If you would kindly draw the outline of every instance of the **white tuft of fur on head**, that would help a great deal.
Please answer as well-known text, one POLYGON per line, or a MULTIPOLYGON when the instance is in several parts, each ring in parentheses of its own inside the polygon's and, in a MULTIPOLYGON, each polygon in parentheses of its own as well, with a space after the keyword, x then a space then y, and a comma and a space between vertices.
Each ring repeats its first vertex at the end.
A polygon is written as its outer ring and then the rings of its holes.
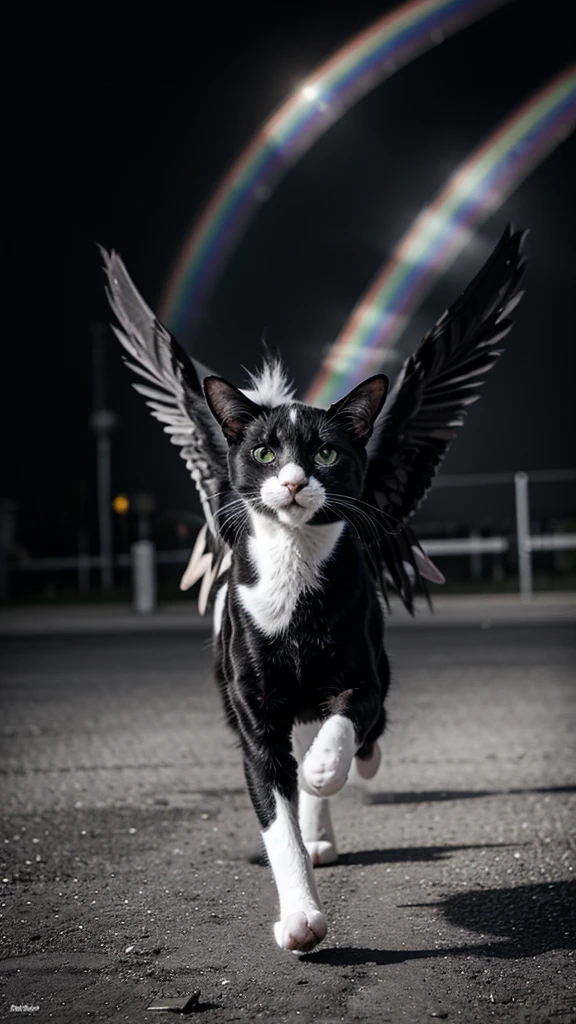
POLYGON ((261 370, 254 373, 248 373, 252 387, 248 389, 241 389, 243 394, 256 404, 266 407, 272 408, 293 402, 294 391, 289 384, 286 371, 280 359, 264 360, 261 370))

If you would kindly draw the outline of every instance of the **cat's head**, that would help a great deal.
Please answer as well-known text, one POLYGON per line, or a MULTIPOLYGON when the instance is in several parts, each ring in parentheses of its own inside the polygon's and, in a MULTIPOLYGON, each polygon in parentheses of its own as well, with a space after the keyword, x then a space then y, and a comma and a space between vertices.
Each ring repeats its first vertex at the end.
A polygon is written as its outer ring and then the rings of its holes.
POLYGON ((249 507, 274 519, 289 527, 298 528, 309 522, 320 523, 346 518, 346 500, 360 497, 366 465, 366 444, 385 399, 388 387, 388 377, 377 375, 364 381, 326 411, 292 401, 272 407, 263 407, 224 379, 210 375, 204 382, 206 399, 228 442, 230 482, 249 507))

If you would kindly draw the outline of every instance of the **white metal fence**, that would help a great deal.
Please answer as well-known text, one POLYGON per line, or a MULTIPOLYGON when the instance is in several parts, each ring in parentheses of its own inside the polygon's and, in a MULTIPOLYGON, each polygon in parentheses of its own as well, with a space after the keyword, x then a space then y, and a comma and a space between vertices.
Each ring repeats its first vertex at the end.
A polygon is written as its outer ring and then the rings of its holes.
MULTIPOLYGON (((530 535, 530 512, 529 485, 576 481, 576 470, 555 470, 550 471, 517 472, 513 474, 502 473, 461 476, 440 476, 436 482, 437 487, 497 486, 514 484, 516 522, 516 540, 520 596, 523 601, 531 601, 533 593, 533 578, 532 553, 538 551, 576 550, 576 534, 562 533, 530 535)), ((510 544, 508 538, 502 537, 466 538, 455 541, 430 541, 422 544, 427 553, 440 555, 507 551, 510 544), (443 550, 441 545, 451 545, 451 550, 446 546, 443 550)))
MULTIPOLYGON (((516 518, 516 530, 515 543, 517 551, 520 596, 523 601, 531 601, 533 593, 533 577, 532 556, 534 552, 576 550, 576 533, 559 533, 530 535, 529 485, 576 481, 576 470, 562 470, 453 476, 445 475, 438 478, 434 487, 447 488, 497 486, 514 486, 516 518)), ((156 566, 186 564, 189 558, 189 550, 175 550, 157 551, 151 541, 136 541, 130 552, 114 557, 114 566, 131 569, 134 607, 142 613, 153 611, 156 606, 156 566)), ((76 573, 79 593, 84 593, 90 588, 90 574, 93 569, 104 572, 109 562, 100 556, 80 553, 75 556, 38 558, 8 565, 9 572, 22 573, 65 571, 76 573)), ((499 554, 508 551, 515 542, 504 536, 481 537, 473 532, 468 537, 428 539, 422 541, 422 546, 429 556, 480 556, 484 554, 499 554)))

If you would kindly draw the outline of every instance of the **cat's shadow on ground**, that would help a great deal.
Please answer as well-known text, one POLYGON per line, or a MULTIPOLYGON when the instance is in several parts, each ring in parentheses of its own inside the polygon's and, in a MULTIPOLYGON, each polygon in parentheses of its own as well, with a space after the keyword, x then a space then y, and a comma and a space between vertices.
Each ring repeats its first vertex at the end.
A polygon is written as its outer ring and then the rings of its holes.
MULTIPOLYGON (((341 853, 336 864, 320 866, 316 869, 320 871, 337 869, 351 865, 368 866, 376 864, 386 864, 420 862, 431 862, 449 859, 451 855, 462 850, 487 849, 506 849, 510 844, 494 843, 483 843, 446 846, 411 847, 403 848, 389 848, 357 851, 346 853, 341 853)), ((264 852, 260 847, 256 847, 247 854, 248 862, 263 867, 269 866, 264 852)))
POLYGON ((401 905, 412 908, 421 907, 435 908, 451 926, 482 934, 484 941, 431 949, 386 950, 363 947, 321 948, 300 958, 306 962, 341 966, 367 964, 386 965, 420 959, 432 959, 450 956, 469 956, 511 959, 533 957, 555 950, 576 948, 576 881, 524 885, 510 888, 483 890, 461 893, 428 903, 401 905))
POLYGON ((351 865, 357 865, 368 866, 376 864, 431 862, 449 859, 452 854, 462 851, 478 849, 506 849, 511 844, 497 843, 482 843, 445 846, 412 847, 402 848, 389 848, 358 851, 340 854, 337 864, 332 867, 343 867, 351 865))
MULTIPOLYGON (((367 964, 386 965, 420 959, 434 959, 451 956, 515 959, 537 956, 555 950, 576 948, 576 881, 538 883, 513 887, 462 892, 436 901, 401 905, 410 908, 430 908, 452 926, 483 937, 480 941, 429 949, 409 949, 403 950, 350 947, 331 948, 325 945, 300 958, 303 962, 341 966, 367 964)), ((482 844, 364 850, 341 854, 337 865, 322 870, 333 870, 350 865, 364 865, 438 861, 447 859, 454 853, 464 850, 506 847, 510 844, 482 844)), ((366 803, 377 805, 397 803, 423 803, 529 793, 547 794, 576 792, 576 785, 521 790, 441 791, 370 793, 365 796, 366 803)), ((258 860, 254 854, 251 858, 253 863, 258 860)))
POLYGON ((567 793, 567 794, 576 792, 576 785, 567 785, 552 787, 536 787, 528 789, 519 788, 472 790, 460 790, 373 792, 363 793, 363 802, 368 805, 415 804, 419 803, 444 802, 500 796, 521 795, 541 795, 567 793))

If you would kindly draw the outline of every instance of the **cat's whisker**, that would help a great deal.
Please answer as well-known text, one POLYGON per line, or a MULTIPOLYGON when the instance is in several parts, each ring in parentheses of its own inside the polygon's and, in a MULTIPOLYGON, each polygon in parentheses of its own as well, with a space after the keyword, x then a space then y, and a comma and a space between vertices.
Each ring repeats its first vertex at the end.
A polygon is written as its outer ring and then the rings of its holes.
POLYGON ((371 512, 375 513, 396 524, 398 528, 396 532, 400 532, 403 528, 404 524, 389 513, 385 512, 381 509, 374 505, 363 501, 359 498, 336 494, 334 496, 350 501, 357 505, 361 505, 371 510, 371 512))
POLYGON ((356 508, 352 505, 345 505, 351 513, 358 517, 359 521, 368 532, 369 537, 371 537, 376 547, 379 545, 381 532, 378 527, 370 517, 360 509, 356 508))
POLYGON ((234 505, 242 503, 243 499, 235 498, 223 505, 218 509, 216 514, 220 513, 226 509, 234 505))
MULTIPOLYGON (((382 516, 384 519, 389 520, 397 525, 397 530, 385 530, 386 533, 393 535, 400 533, 404 528, 403 524, 392 516, 375 506, 352 497, 343 495, 333 495, 339 499, 357 508, 358 513, 362 513, 368 516, 370 515, 358 506, 362 505, 371 510, 371 513, 382 516)), ((378 523, 378 529, 382 530, 382 526, 378 523)))
POLYGON ((219 528, 222 530, 231 530, 237 535, 245 524, 249 517, 249 511, 243 498, 237 498, 228 503, 218 510, 217 515, 221 519, 219 528))
POLYGON ((215 518, 223 515, 224 513, 228 513, 231 508, 248 510, 247 499, 244 497, 239 497, 227 503, 215 512, 215 518))
POLYGON ((369 530, 370 534, 376 543, 378 542, 378 531, 375 525, 368 515, 360 509, 356 508, 353 504, 341 499, 336 499, 330 498, 336 512, 341 511, 345 507, 351 515, 358 517, 360 523, 364 528, 369 530))
POLYGON ((224 527, 234 531, 238 534, 249 519, 249 514, 247 510, 239 510, 238 512, 232 513, 223 525, 224 527))
POLYGON ((378 543, 379 537, 379 532, 377 526, 371 518, 362 510, 357 508, 350 504, 346 504, 345 507, 355 515, 356 515, 361 523, 365 525, 370 534, 376 543, 378 543))
POLYGON ((371 503, 366 502, 355 496, 337 494, 335 495, 349 501, 353 501, 355 504, 364 506, 372 511, 387 517, 397 522, 390 514, 385 512, 377 506, 371 503))
POLYGON ((234 500, 224 505, 215 512, 215 517, 221 516, 223 514, 233 507, 241 506, 245 506, 244 499, 234 499, 234 500))
POLYGON ((245 513, 247 510, 243 507, 242 503, 234 503, 236 504, 227 507, 220 512, 224 515, 224 521, 229 521, 234 518, 245 513))
POLYGON ((328 499, 325 502, 322 508, 328 510, 326 511, 332 510, 338 515, 343 517, 349 524, 353 529, 357 536, 360 541, 362 538, 356 526, 346 513, 339 507, 338 507, 328 499))
POLYGON ((211 497, 216 498, 226 494, 232 493, 232 489, 230 486, 220 491, 214 492, 211 496, 211 497))

